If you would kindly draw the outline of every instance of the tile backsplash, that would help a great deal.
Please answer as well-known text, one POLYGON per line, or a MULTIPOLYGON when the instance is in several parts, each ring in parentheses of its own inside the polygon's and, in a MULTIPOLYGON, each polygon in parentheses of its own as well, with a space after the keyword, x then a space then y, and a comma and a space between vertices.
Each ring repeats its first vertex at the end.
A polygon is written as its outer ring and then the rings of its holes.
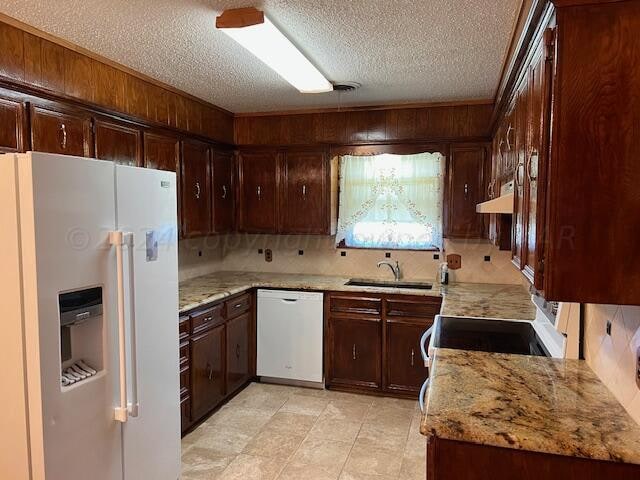
POLYGON ((599 377, 607 386, 626 409, 636 422, 640 424, 640 390, 636 384, 636 373, 637 351, 640 346, 640 306, 595 305, 590 304, 585 306, 585 317, 584 350, 586 361, 599 377), (611 335, 607 334, 607 321, 611 321, 611 335))
POLYGON ((462 269, 450 272, 451 281, 486 283, 525 284, 524 278, 511 264, 511 255, 509 251, 502 251, 485 240, 445 240, 445 252, 350 249, 336 249, 334 237, 306 235, 241 235, 232 235, 180 241, 180 280, 212 272, 225 270, 315 274, 378 278, 391 278, 391 272, 385 267, 379 269, 376 265, 380 260, 399 261, 404 279, 422 279, 434 281, 440 263, 444 262, 447 254, 456 253, 462 255, 462 269), (273 260, 266 263, 264 253, 267 248, 273 252, 273 260))

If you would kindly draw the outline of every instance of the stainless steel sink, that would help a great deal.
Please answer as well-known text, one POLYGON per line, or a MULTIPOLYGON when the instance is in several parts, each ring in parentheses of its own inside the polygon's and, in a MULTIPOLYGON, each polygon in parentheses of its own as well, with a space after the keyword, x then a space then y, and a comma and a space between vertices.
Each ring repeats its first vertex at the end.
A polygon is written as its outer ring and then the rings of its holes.
POLYGON ((391 281, 371 279, 363 279, 355 278, 350 280, 344 285, 353 286, 360 286, 377 287, 394 288, 417 289, 424 289, 429 290, 433 288, 432 283, 422 282, 409 282, 389 280, 391 281))

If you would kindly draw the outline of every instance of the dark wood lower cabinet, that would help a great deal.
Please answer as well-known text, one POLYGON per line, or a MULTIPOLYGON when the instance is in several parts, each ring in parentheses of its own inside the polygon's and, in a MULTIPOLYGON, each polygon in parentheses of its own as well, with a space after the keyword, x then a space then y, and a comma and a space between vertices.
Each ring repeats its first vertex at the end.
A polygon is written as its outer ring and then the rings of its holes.
POLYGON ((325 386, 330 389, 361 391, 413 398, 417 398, 420 387, 428 375, 421 356, 419 342, 423 332, 431 325, 440 308, 441 298, 432 296, 382 295, 363 295, 338 293, 327 293, 325 299, 325 386))
POLYGON ((583 458, 555 455, 523 450, 511 449, 442 439, 431 436, 427 438, 427 480, 453 479, 458 480, 561 480, 627 480, 640 478, 640 466, 610 461, 601 461, 583 458))
POLYGON ((255 333, 254 296, 253 292, 245 292, 205 306, 186 314, 182 314, 179 320, 180 344, 180 387, 182 430, 183 434, 231 396, 237 392, 255 376, 255 333))
POLYGON ((381 339, 382 331, 380 318, 332 317, 330 321, 330 332, 329 337, 331 357, 330 377, 332 385, 352 386, 356 388, 378 389, 381 385, 381 348, 382 344, 381 339))
POLYGON ((249 350, 250 346, 250 313, 248 312, 235 318, 228 320, 226 330, 226 359, 227 365, 226 372, 227 390, 230 394, 235 391, 248 381, 251 377, 250 358, 249 350))
POLYGON ((193 371, 192 388, 192 413, 194 417, 205 414, 217 405, 225 397, 224 353, 225 325, 221 325, 191 339, 191 367, 193 371))
POLYGON ((407 323, 403 321, 387 320, 386 327, 386 349, 387 356, 386 379, 386 390, 401 393, 418 394, 423 381, 428 377, 428 371, 421 356, 419 341, 426 328, 424 324, 418 323, 407 323))

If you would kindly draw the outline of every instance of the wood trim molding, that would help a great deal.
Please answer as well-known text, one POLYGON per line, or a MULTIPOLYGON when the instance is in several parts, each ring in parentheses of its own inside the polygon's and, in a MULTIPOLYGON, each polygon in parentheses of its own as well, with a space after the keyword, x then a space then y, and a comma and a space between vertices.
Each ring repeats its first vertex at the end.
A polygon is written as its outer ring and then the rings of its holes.
POLYGON ((233 116, 233 113, 216 105, 212 104, 160 81, 100 55, 63 39, 50 34, 0 12, 0 22, 5 23, 37 37, 41 38, 68 49, 86 56, 98 62, 103 63, 153 85, 194 101, 208 107, 233 116))
POLYGON ((229 9, 222 12, 223 13, 216 18, 216 28, 222 29, 227 28, 241 28, 264 23, 264 12, 259 10, 254 7, 241 8, 229 9))
POLYGON ((278 111, 246 112, 241 112, 233 114, 236 118, 249 117, 274 116, 287 115, 298 115, 322 113, 339 113, 361 111, 373 111, 403 109, 414 109, 438 107, 464 106, 467 105, 493 105, 494 99, 484 99, 475 99, 454 101, 430 102, 395 103, 391 104, 367 105, 359 105, 340 107, 333 107, 309 109, 298 109, 278 111))

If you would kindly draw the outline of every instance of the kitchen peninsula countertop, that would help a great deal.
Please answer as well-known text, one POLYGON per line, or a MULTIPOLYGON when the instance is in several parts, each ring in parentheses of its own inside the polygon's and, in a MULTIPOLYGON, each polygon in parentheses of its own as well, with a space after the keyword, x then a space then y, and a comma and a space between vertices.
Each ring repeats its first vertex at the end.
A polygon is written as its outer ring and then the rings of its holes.
POLYGON ((432 359, 431 379, 426 402, 426 414, 422 417, 421 432, 425 435, 433 435, 439 438, 507 448, 594 459, 640 464, 640 428, 590 368, 585 361, 447 349, 437 349, 432 359))
POLYGON ((442 314, 452 316, 475 316, 479 317, 524 320, 534 320, 535 310, 526 287, 519 285, 508 285, 465 283, 457 283, 444 286, 434 283, 432 290, 417 289, 356 286, 344 285, 350 278, 335 276, 225 271, 209 274, 181 282, 179 289, 179 312, 185 312, 238 293, 254 288, 275 288, 320 291, 337 291, 388 294, 398 294, 443 297, 442 314))

